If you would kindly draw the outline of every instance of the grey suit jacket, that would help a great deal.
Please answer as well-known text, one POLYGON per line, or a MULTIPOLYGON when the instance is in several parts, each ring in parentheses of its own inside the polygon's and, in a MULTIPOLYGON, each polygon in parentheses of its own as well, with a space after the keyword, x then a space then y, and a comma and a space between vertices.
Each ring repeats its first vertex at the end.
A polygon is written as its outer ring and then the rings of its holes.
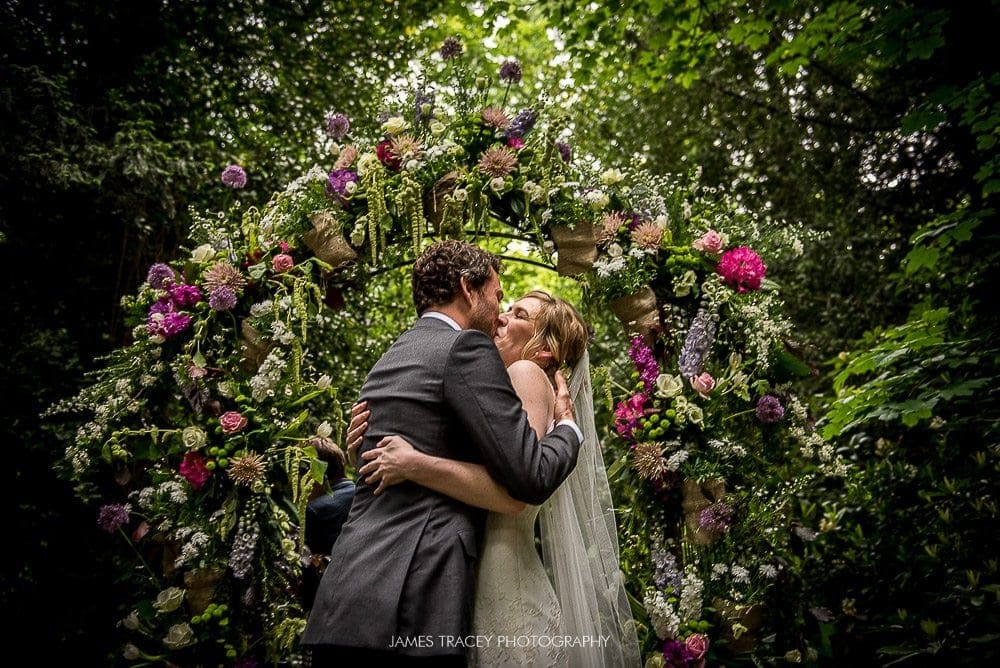
MULTIPOLYGON (((468 635, 472 613, 474 574, 478 535, 486 513, 408 481, 394 486, 375 498, 372 487, 359 480, 351 511, 333 550, 302 639, 304 645, 345 645, 417 655, 465 654, 463 647, 447 643, 468 635)), ((366 451, 386 435, 399 434, 425 454, 479 463, 518 500, 538 505, 552 494, 575 466, 580 442, 570 426, 557 427, 540 441, 535 437, 492 340, 478 330, 457 331, 438 319, 422 318, 398 339, 372 369, 360 394, 368 402, 372 417, 360 451, 366 451)))

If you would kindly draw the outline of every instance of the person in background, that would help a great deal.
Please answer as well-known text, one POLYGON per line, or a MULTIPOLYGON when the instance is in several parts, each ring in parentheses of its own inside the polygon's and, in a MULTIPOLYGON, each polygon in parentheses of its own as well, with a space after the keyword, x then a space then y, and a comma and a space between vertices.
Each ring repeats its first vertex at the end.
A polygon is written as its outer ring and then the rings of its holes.
POLYGON ((346 458, 340 448, 330 440, 314 441, 319 461, 326 462, 326 485, 315 485, 306 509, 305 543, 311 553, 303 574, 303 602, 307 609, 311 608, 320 579, 329 561, 330 552, 348 516, 355 492, 355 482, 345 476, 346 458))

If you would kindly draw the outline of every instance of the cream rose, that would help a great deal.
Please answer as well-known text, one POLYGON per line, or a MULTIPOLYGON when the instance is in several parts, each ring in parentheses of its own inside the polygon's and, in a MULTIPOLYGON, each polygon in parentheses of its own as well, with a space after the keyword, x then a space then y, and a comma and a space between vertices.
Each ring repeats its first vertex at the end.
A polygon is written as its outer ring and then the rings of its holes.
POLYGON ((683 390, 683 383, 680 377, 667 374, 661 374, 656 378, 657 396, 669 399, 679 395, 683 390))
POLYGON ((182 440, 185 447, 190 450, 195 450, 204 446, 207 441, 207 436, 203 430, 196 426, 187 426, 182 432, 182 440))
POLYGON ((207 262, 215 257, 216 252, 213 246, 209 244, 204 244, 199 246, 192 251, 191 258, 192 262, 203 263, 207 262))
POLYGON ((189 646, 195 642, 193 630, 188 623, 174 624, 169 630, 167 635, 163 639, 163 644, 170 649, 180 649, 189 646))
POLYGON ((170 612, 180 607, 185 595, 185 590, 178 587, 171 587, 159 592, 153 605, 158 612, 170 612))

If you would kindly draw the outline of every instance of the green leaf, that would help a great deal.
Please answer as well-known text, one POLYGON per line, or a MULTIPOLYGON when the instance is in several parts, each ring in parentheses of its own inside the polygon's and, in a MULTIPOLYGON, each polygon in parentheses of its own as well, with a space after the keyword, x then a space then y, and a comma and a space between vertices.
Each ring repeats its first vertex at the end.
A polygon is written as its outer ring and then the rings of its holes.
POLYGON ((903 263, 905 268, 905 273, 909 275, 913 274, 923 268, 932 269, 936 264, 940 256, 940 252, 937 248, 921 247, 915 247, 906 256, 903 263))

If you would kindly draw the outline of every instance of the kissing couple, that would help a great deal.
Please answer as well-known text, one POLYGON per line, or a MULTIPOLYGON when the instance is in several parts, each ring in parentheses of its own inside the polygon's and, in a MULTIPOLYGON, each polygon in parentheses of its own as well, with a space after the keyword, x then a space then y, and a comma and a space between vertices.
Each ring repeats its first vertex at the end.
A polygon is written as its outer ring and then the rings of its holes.
POLYGON ((400 666, 640 666, 635 629, 621 576, 612 502, 595 429, 586 326, 571 304, 540 291, 529 292, 501 314, 500 259, 473 244, 450 239, 432 244, 414 261, 413 296, 419 317, 371 369, 354 410, 348 439, 360 473, 352 506, 319 587, 302 640, 316 668, 383 659, 400 666), (564 364, 572 367, 568 384, 559 369, 564 364), (536 548, 536 518, 542 551, 536 548))

